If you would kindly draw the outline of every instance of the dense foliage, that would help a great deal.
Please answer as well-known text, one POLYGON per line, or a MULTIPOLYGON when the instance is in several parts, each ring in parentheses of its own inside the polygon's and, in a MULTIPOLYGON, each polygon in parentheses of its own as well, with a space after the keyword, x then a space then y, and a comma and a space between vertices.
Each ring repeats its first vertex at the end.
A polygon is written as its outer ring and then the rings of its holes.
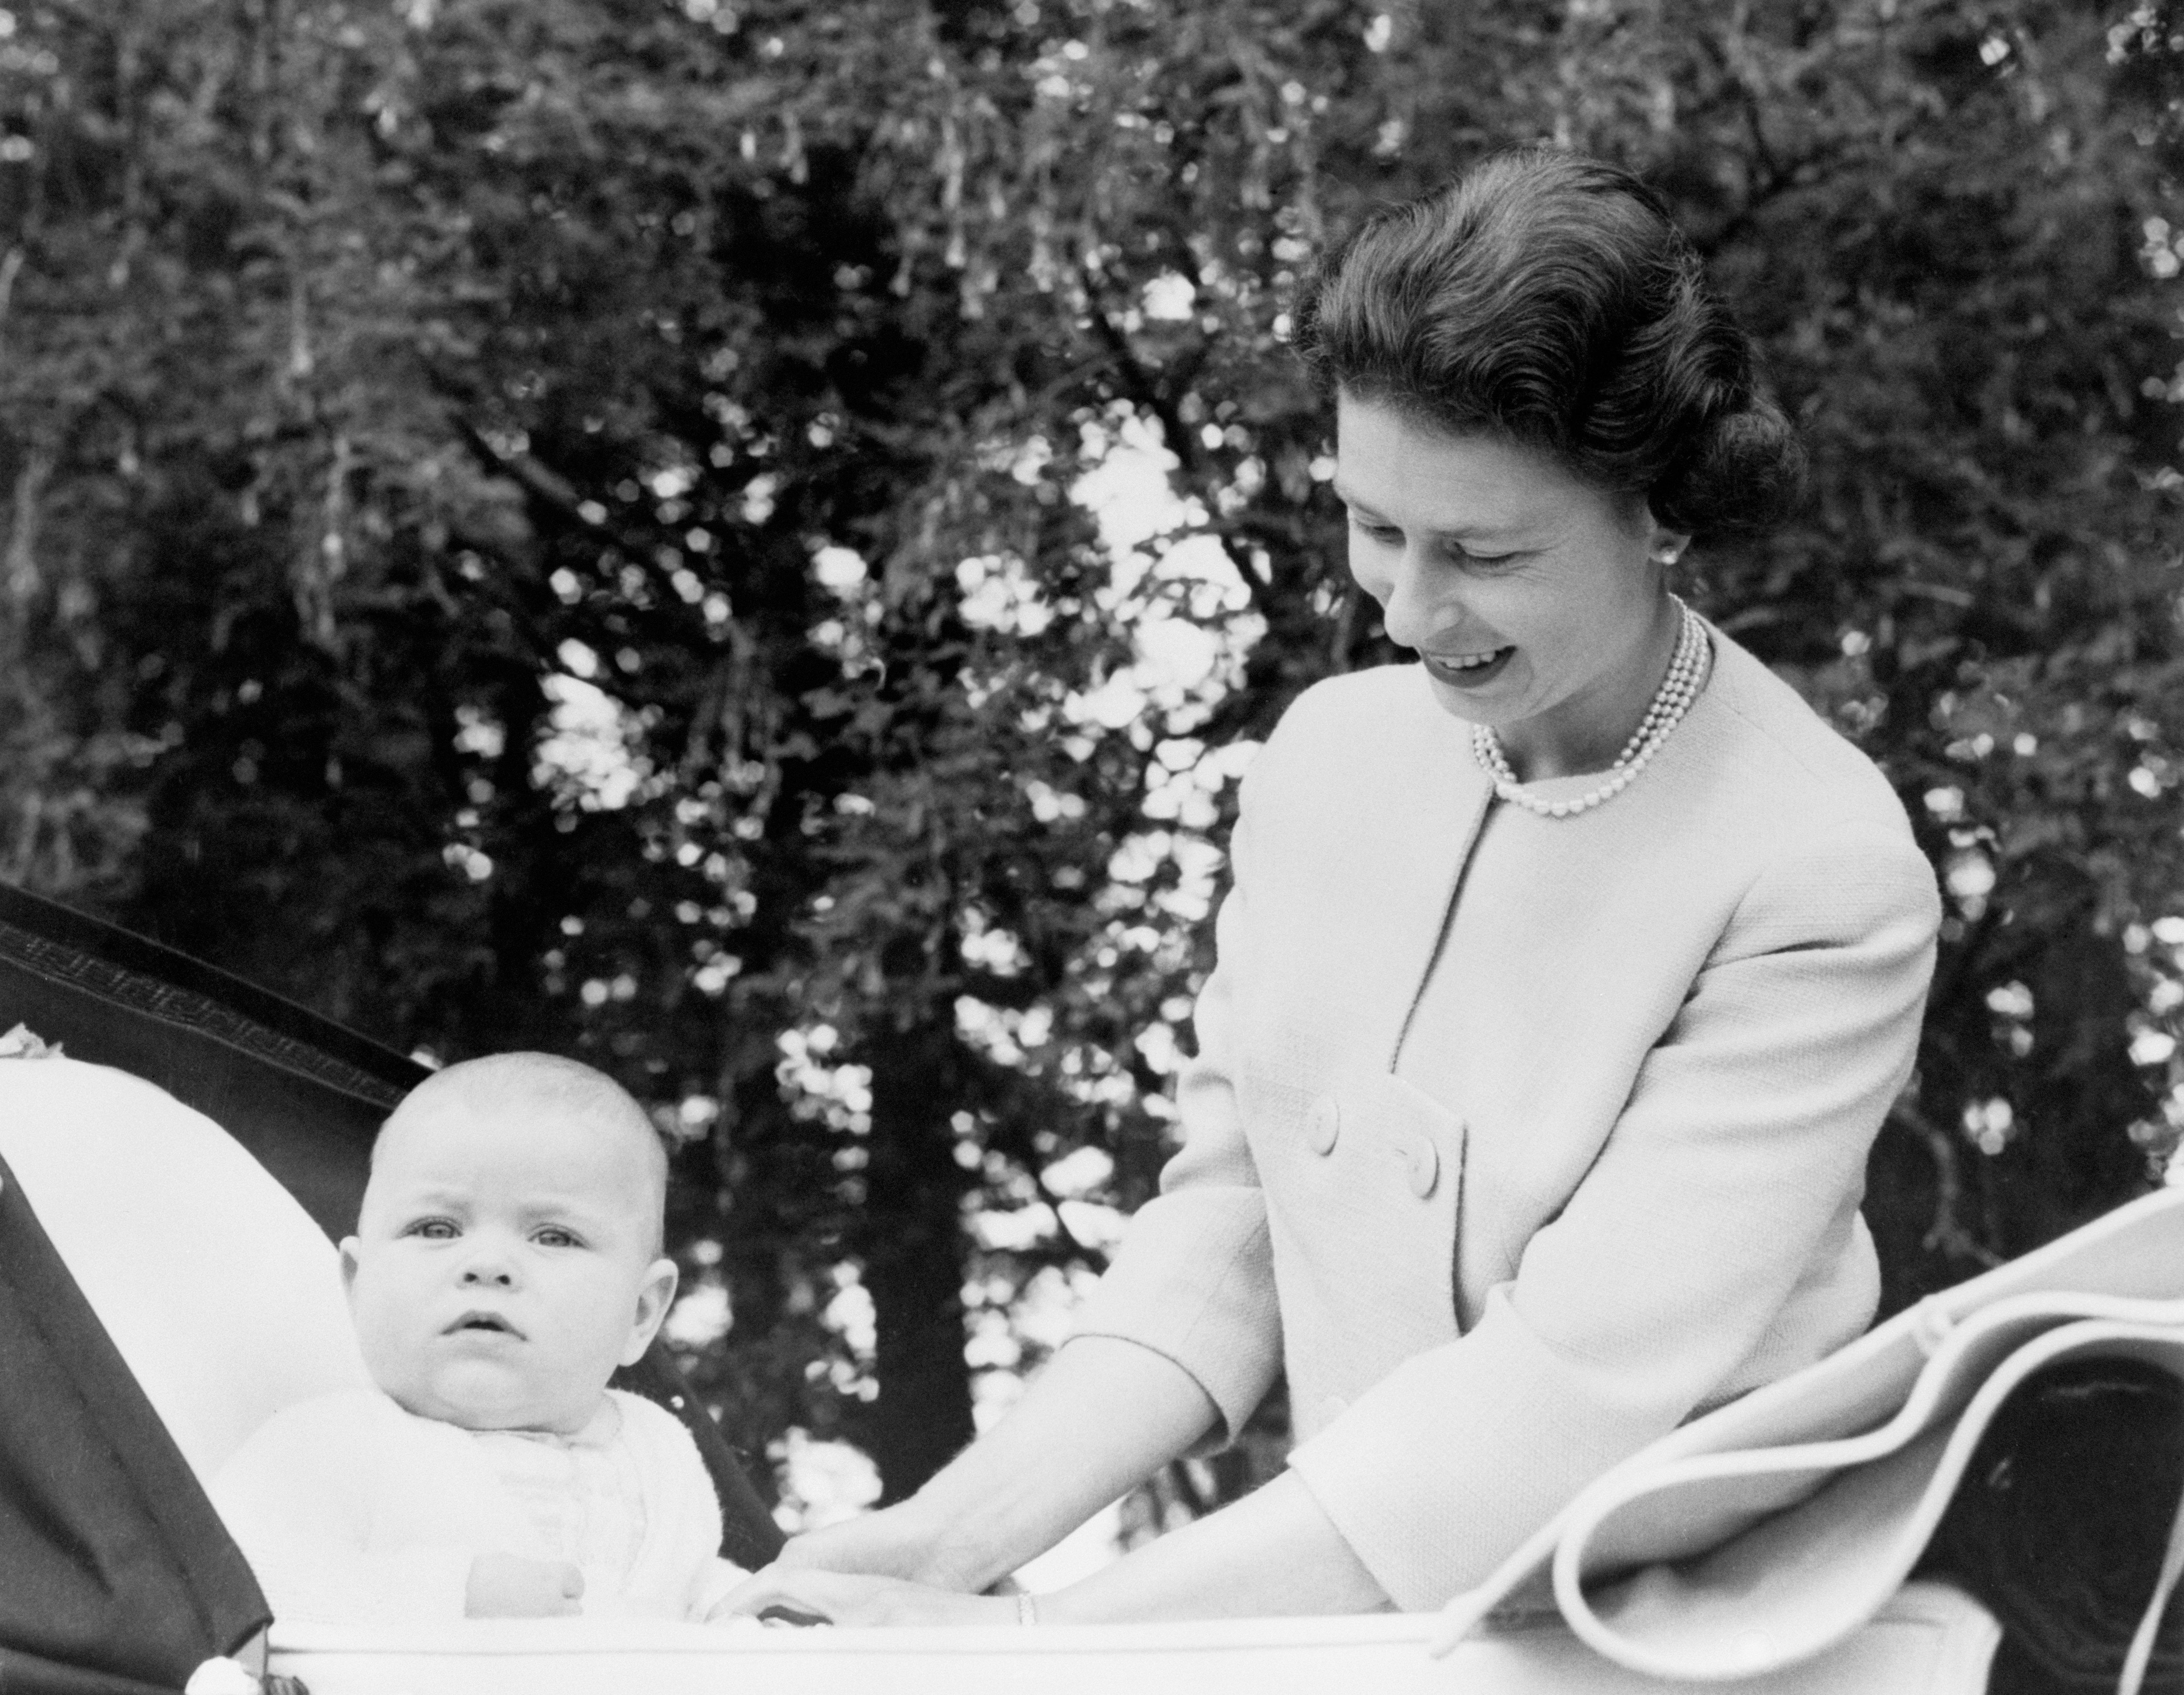
MULTIPOLYGON (((1003 1398, 1157 1173, 1237 776, 1289 699, 1319 675, 1390 656, 1342 566, 1323 414, 1283 350, 1288 293, 1323 232, 1505 142, 1544 137, 1631 162, 1666 191, 1769 354, 1814 455, 1809 510, 1769 542, 1700 550, 1691 593, 1883 761, 1918 821, 1952 906, 1918 1079, 1881 1136, 1869 1200, 1896 1303, 2043 1239, 2142 1187, 2177 1140, 2184 971, 2184 11, 2059 0, 1489 0, 1461 8, 1239 0, 10 0, 0 28, 0 875, 105 912, 404 1045, 448 1057, 518 1045, 577 1051, 615 1071, 685 1135, 671 1224, 694 1293, 677 1320, 703 1384, 753 1440, 850 1435, 900 1493, 971 1431, 975 1396, 1003 1398)), ((1183 1494, 1244 1482, 1251 1452, 1168 1480, 1183 1494)))

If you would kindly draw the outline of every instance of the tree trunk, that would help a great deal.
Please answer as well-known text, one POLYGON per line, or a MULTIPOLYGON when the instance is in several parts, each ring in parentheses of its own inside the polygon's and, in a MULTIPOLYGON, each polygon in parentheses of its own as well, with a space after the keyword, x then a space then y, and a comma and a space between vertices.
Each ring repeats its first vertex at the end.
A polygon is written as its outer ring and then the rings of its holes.
POLYGON ((878 1398, 855 1433, 880 1469, 885 1503, 912 1494, 973 1435, 961 1290, 965 1274, 961 1203, 969 1176, 954 1159, 950 1116, 960 1094, 953 1024, 930 1019, 875 1034, 866 1047, 872 1075, 870 1147, 863 1237, 864 1279, 875 1306, 878 1398))

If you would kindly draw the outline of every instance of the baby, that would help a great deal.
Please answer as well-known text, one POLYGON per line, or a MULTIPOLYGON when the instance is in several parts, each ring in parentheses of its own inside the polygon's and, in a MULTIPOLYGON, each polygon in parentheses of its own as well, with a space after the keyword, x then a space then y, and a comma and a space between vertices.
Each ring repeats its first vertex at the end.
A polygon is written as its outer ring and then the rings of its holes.
POLYGON ((641 1107, 615 1083, 587 1066, 548 1055, 517 1053, 456 1063, 406 1096, 380 1132, 355 1235, 340 1243, 340 1266, 365 1362, 378 1388, 343 1391, 283 1409, 247 1441, 214 1480, 214 1501, 281 1620, 418 1624, 453 1618, 588 1614, 705 1620, 744 1572, 718 1557, 721 1509, 691 1436, 672 1415, 644 1398, 605 1387, 611 1372, 644 1353, 674 1296, 677 1268, 660 1253, 666 1155, 641 1107))

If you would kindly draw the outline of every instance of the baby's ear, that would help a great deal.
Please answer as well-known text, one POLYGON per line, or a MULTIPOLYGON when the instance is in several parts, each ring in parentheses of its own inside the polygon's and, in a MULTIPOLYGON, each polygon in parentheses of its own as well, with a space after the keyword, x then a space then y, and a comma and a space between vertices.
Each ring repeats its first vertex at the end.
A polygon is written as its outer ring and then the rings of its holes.
POLYGON ((638 1294, 635 1324, 620 1358, 622 1365, 633 1365, 645 1352, 670 1308, 679 1281, 679 1271, 674 1260, 663 1257, 649 1265, 638 1294))
POLYGON ((343 1239, 337 1246, 342 1280, 345 1294, 352 1292, 359 1266, 359 1239, 354 1235, 343 1239))

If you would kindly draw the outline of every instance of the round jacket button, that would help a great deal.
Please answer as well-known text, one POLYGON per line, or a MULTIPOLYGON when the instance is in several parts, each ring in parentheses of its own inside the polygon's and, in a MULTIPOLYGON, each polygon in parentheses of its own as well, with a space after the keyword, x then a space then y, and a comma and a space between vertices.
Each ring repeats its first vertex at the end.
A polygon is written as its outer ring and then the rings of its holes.
POLYGON ((1315 1102, 1308 1118, 1306 1131, 1308 1145, 1315 1153, 1323 1156, 1329 1154, 1338 1140, 1340 1131, 1340 1112, 1338 1101, 1332 1095, 1323 1096, 1315 1102))
POLYGON ((1439 1151, 1431 1140, 1421 1135, 1415 1135, 1407 1139, 1401 1150, 1410 1187, 1414 1195, 1422 1201, 1431 1195, 1438 1180, 1439 1151))

